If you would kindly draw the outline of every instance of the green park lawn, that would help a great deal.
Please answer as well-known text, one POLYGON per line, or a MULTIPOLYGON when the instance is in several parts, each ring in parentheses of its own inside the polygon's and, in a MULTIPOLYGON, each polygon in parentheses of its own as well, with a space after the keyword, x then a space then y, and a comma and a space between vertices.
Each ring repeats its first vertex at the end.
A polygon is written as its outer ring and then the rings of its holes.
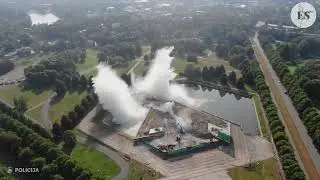
POLYGON ((227 72, 231 72, 233 69, 236 73, 237 77, 241 77, 241 72, 238 70, 233 68, 228 61, 219 58, 214 54, 212 54, 212 55, 200 58, 199 58, 197 63, 189 62, 187 60, 179 58, 175 58, 172 65, 174 68, 176 73, 184 72, 184 71, 188 65, 192 65, 195 67, 201 67, 199 68, 208 67, 208 68, 211 66, 216 67, 222 65, 224 66, 227 72))
POLYGON ((88 78, 92 76, 95 77, 97 75, 98 71, 98 69, 96 68, 94 69, 93 69, 90 71, 84 74, 86 78, 88 78))
POLYGON ((243 167, 236 167, 229 169, 229 173, 228 171, 229 176, 231 176, 232 180, 276 180, 280 179, 278 172, 276 159, 275 161, 274 157, 263 161, 260 161, 258 166, 254 167, 256 168, 250 169, 243 167))
POLYGON ((30 56, 31 57, 21 58, 16 61, 17 62, 16 65, 19 66, 27 66, 25 67, 35 64, 40 61, 48 58, 53 55, 51 54, 37 54, 30 56))
POLYGON ((129 173, 126 179, 127 180, 137 180, 141 179, 150 180, 155 180, 161 178, 161 174, 154 171, 154 170, 147 167, 142 164, 139 163, 133 160, 129 160, 131 161, 128 161, 130 169, 129 168, 129 173))
POLYGON ((42 105, 36 107, 35 108, 28 111, 26 111, 26 114, 36 120, 41 120, 42 118, 42 105))
POLYGON ((28 109, 40 104, 48 98, 49 98, 52 93, 53 95, 53 91, 51 90, 46 90, 38 93, 31 90, 25 90, 18 86, 9 86, 1 88, 0 89, 0 98, 9 104, 13 105, 14 103, 13 104, 14 97, 16 97, 23 96, 27 101, 28 109))
POLYGON ((76 146, 71 153, 71 158, 77 161, 85 168, 89 169, 93 174, 98 176, 99 177, 104 177, 104 179, 110 179, 120 173, 121 170, 114 161, 104 154, 103 153, 96 150, 85 145, 79 143, 78 142, 76 146))
POLYGON ((74 93, 67 92, 63 98, 56 103, 53 103, 51 107, 50 106, 49 114, 53 122, 58 122, 63 115, 67 114, 73 110, 75 106, 81 103, 82 99, 86 97, 87 93, 88 92, 80 92, 82 93, 76 92, 72 92, 74 93))
POLYGON ((77 64, 76 67, 78 72, 88 69, 92 68, 97 65, 98 65, 97 51, 89 49, 87 51, 85 62, 82 64, 77 64))

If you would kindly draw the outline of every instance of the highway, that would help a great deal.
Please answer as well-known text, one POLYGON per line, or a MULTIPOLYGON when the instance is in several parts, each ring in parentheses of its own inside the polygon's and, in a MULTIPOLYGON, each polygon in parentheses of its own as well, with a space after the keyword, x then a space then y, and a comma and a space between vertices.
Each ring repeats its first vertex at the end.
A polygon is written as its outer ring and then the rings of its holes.
POLYGON ((256 56, 266 80, 267 84, 269 85, 270 89, 273 99, 281 113, 279 113, 280 117, 284 123, 290 140, 296 151, 296 155, 299 155, 298 161, 303 165, 302 167, 305 171, 307 178, 313 180, 319 180, 320 178, 319 171, 320 173, 320 156, 313 144, 311 139, 308 135, 307 131, 303 123, 300 119, 298 114, 294 107, 293 103, 286 93, 286 88, 282 85, 280 80, 277 75, 273 69, 262 48, 258 39, 258 33, 256 33, 253 42, 253 48, 256 56))

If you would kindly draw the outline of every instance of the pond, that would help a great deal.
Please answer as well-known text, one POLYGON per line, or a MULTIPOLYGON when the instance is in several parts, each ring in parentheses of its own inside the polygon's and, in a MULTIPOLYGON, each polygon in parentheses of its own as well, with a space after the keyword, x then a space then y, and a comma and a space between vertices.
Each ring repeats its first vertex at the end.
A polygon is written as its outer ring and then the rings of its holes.
POLYGON ((202 103, 195 109, 205 111, 212 114, 217 115, 225 119, 240 125, 242 126, 245 133, 249 135, 259 135, 260 133, 258 127, 258 123, 255 110, 255 107, 253 103, 253 100, 249 98, 245 98, 213 89, 201 88, 200 86, 196 87, 192 87, 184 85, 182 85, 186 87, 189 92, 190 96, 191 96, 197 99, 203 99, 202 103))
POLYGON ((31 19, 32 23, 32 25, 43 24, 47 24, 49 25, 54 23, 59 20, 59 18, 53 14, 51 13, 42 14, 35 12, 30 12, 29 15, 31 19))

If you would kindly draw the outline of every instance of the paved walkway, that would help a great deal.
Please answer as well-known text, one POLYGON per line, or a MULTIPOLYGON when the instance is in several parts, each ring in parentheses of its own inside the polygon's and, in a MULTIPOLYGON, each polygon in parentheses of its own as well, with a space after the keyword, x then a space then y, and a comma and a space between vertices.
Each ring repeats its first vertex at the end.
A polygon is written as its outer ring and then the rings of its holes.
POLYGON ((214 149, 199 153, 196 153, 191 156, 173 160, 164 160, 152 153, 144 146, 134 146, 132 140, 117 133, 110 132, 100 124, 92 123, 92 117, 100 110, 96 107, 85 117, 77 127, 77 129, 84 133, 89 135, 105 145, 110 147, 116 151, 120 152, 161 173, 167 179, 177 180, 181 179, 196 179, 207 178, 211 179, 217 177, 217 173, 226 172, 229 168, 246 164, 251 160, 262 160, 267 159, 273 156, 272 147, 270 143, 263 139, 254 137, 248 137, 242 132, 238 126, 232 126, 231 130, 232 136, 234 139, 234 154, 230 153, 228 149, 221 150, 217 149, 214 149))

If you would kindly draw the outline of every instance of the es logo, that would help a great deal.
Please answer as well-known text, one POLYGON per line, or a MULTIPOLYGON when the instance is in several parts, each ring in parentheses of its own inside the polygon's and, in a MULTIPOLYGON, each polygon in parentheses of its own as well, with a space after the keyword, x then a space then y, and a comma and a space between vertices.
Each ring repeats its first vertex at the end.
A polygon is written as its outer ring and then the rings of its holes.
POLYGON ((307 28, 314 24, 314 23, 316 19, 316 12, 314 7, 310 4, 306 2, 302 2, 297 4, 292 8, 291 13, 291 19, 292 21, 297 27, 302 28, 307 28))

